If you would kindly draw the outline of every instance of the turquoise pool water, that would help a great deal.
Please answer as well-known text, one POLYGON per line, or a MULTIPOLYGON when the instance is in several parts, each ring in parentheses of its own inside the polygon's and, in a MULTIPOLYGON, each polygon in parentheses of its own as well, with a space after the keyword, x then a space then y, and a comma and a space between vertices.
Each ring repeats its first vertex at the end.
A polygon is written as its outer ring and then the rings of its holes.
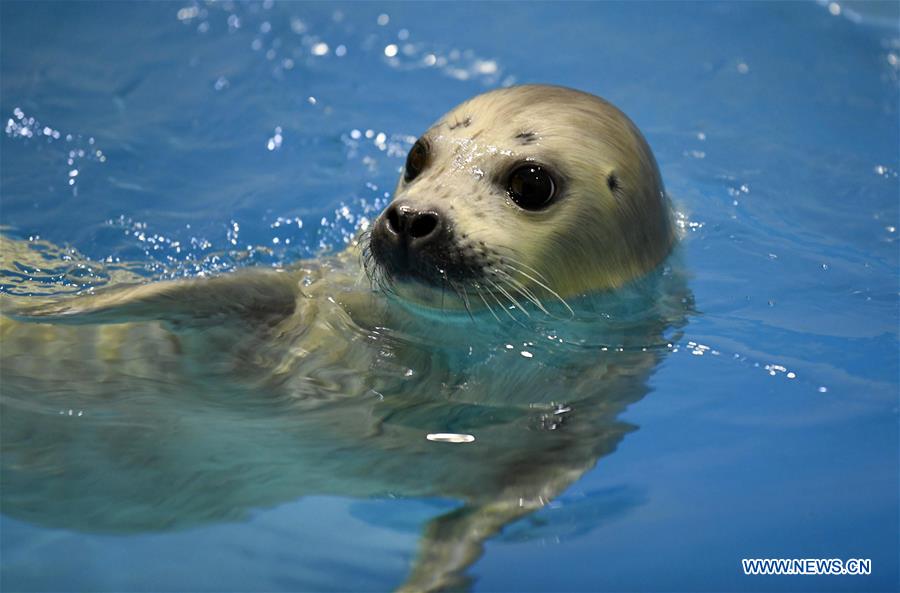
MULTIPOLYGON (((107 282, 124 271, 154 279, 212 273, 249 265, 278 265, 338 249, 387 203, 406 152, 417 135, 454 104, 492 87, 525 82, 561 83, 605 96, 633 117, 654 150, 667 188, 679 210, 685 237, 679 252, 694 305, 685 326, 673 333, 643 391, 613 423, 623 437, 555 501, 492 538, 467 573, 474 591, 896 590, 898 586, 898 465, 898 248, 900 34, 897 3, 538 4, 4 3, 0 7, 0 110, 6 130, 0 141, 0 219, 7 242, 1 289, 12 294, 61 293, 107 282), (744 576, 741 558, 871 558, 870 576, 744 576), (21 240, 48 253, 45 267, 24 264, 21 240), (50 244, 75 250, 57 254, 50 244)), ((388 590, 405 580, 425 524, 459 505, 453 498, 347 492, 289 498, 187 527, 108 533, 85 518, 68 520, 6 499, 0 520, 0 584, 5 591, 213 591, 388 590)), ((5 412, 23 409, 22 393, 6 393, 5 412)))

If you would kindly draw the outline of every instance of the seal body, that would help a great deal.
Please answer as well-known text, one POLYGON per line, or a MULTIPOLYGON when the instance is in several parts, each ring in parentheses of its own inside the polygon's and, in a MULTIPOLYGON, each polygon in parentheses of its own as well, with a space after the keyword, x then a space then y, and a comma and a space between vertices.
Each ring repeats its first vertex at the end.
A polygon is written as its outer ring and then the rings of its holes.
POLYGON ((664 332, 683 323, 691 302, 680 273, 659 267, 675 241, 668 206, 652 154, 634 125, 614 107, 591 95, 557 87, 527 86, 489 92, 457 107, 428 130, 412 149, 392 203, 348 251, 281 270, 249 270, 214 278, 112 287, 72 298, 4 300, 0 331, 3 512, 52 526, 98 531, 160 530, 243 517, 250 509, 274 505, 305 495, 452 497, 466 506, 428 523, 407 587, 413 591, 437 590, 459 584, 465 568, 479 556, 484 540, 550 500, 616 447, 630 428, 616 416, 647 392, 646 379, 664 353, 664 332))

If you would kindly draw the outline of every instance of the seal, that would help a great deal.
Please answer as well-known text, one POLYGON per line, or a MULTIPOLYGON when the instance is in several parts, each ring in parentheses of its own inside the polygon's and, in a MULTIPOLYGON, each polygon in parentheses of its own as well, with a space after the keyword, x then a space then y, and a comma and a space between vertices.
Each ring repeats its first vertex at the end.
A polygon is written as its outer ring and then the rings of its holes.
MULTIPOLYGON (((526 311, 526 303, 546 313, 554 300, 571 312, 566 299, 619 288, 659 266, 676 242, 671 210, 652 151, 636 126, 623 112, 597 96, 568 88, 548 85, 526 85, 487 92, 457 106, 434 124, 411 147, 391 204, 377 217, 372 227, 339 256, 325 279, 349 301, 347 276, 357 278, 352 262, 360 250, 365 271, 376 288, 405 302, 451 311, 455 308, 526 311)), ((24 316, 89 320, 142 316, 192 320, 292 311, 298 292, 296 279, 306 275, 315 262, 306 262, 278 274, 245 272, 234 276, 143 285, 31 308, 24 316)))
POLYGON ((416 141, 409 154, 392 203, 374 224, 367 247, 371 274, 381 286, 395 287, 403 299, 432 305, 444 301, 447 289, 468 307, 474 302, 490 309, 519 306, 523 300, 541 308, 547 298, 561 300, 575 295, 617 288, 655 268, 669 253, 675 240, 670 205, 664 192, 656 161, 645 139, 630 119, 610 103, 587 93, 557 86, 529 85, 491 91, 471 99, 449 112, 416 141))
MULTIPOLYGON (((646 379, 666 351, 664 331, 683 324, 691 303, 682 275, 659 270, 675 240, 668 203, 652 153, 634 124, 614 106, 592 95, 559 87, 531 85, 488 92, 460 105, 433 125, 411 148, 391 204, 347 251, 277 270, 251 269, 215 277, 144 284, 119 272, 116 286, 66 298, 4 297, 0 322, 0 430, 3 512, 30 521, 72 529, 121 532, 184 528, 201 522, 230 520, 307 495, 436 497, 459 499, 464 505, 428 522, 405 590, 430 591, 460 586, 487 538, 546 504, 613 450, 630 428, 617 414, 647 393, 646 379)), ((0 268, 13 270, 47 268, 47 245, 38 253, 4 240, 0 268)))

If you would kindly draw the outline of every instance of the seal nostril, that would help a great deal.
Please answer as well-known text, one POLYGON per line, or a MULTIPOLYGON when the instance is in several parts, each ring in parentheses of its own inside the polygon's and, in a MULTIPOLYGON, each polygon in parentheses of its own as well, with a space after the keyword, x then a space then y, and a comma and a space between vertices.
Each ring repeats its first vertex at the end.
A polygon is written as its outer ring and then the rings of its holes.
POLYGON ((415 239, 425 237, 432 233, 438 227, 438 218, 435 214, 429 213, 424 213, 415 217, 409 227, 409 236, 415 239))
POLYGON ((401 225, 399 216, 398 209, 391 207, 388 211, 386 217, 387 225, 389 230, 395 234, 400 234, 401 230, 401 225))

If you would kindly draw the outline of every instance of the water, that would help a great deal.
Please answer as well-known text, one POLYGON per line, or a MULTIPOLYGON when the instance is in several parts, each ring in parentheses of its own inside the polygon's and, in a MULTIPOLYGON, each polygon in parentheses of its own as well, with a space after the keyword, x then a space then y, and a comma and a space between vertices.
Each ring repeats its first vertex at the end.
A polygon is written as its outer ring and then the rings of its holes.
MULTIPOLYGON (((55 294, 124 279, 193 276, 246 266, 282 264, 337 249, 385 205, 411 142, 435 119, 458 102, 495 85, 550 81, 600 94, 623 108, 644 131, 683 219, 685 235, 679 254, 694 305, 683 317, 668 311, 657 363, 628 390, 615 391, 627 410, 576 421, 564 444, 609 445, 567 458, 592 467, 550 504, 505 528, 467 572, 474 590, 895 590, 898 585, 898 175, 898 92, 900 44, 896 4, 509 5, 240 5, 3 3, 0 114, 13 121, 2 138, 2 214, 5 236, 32 244, 4 242, 3 291, 16 294, 55 294), (872 576, 746 577, 739 566, 743 557, 872 558, 872 576)), ((315 416, 273 431, 271 408, 259 403, 248 409, 195 397, 165 408, 157 388, 135 389, 104 412, 139 401, 164 419, 150 424, 134 462, 108 472, 108 457, 75 457, 65 461, 99 483, 140 489, 153 456, 175 465, 184 479, 204 468, 231 468, 218 484, 221 497, 184 481, 186 492, 232 504, 243 512, 165 529, 111 529, 130 508, 106 488, 43 492, 40 480, 21 492, 66 504, 24 506, 5 498, 0 535, 3 590, 385 590, 405 580, 426 523, 459 507, 467 491, 452 494, 440 461, 425 464, 434 477, 350 439, 351 449, 316 433, 315 416), (255 472, 279 486, 277 467, 289 478, 287 487, 240 489, 255 472), (335 448, 318 478, 308 473, 321 443, 335 448), (386 474, 366 477, 365 457, 399 464, 386 474), (212 418, 241 448, 189 422, 212 418), (294 465, 287 437, 297 432, 306 458, 294 465), (154 439, 154 429, 174 426, 167 448, 154 439), (209 449, 224 454, 211 462, 198 456, 209 449)), ((486 473, 459 478, 473 489, 521 454, 523 467, 553 467, 534 453, 547 431, 532 431, 533 438, 496 462, 469 459, 462 444, 442 452, 447 469, 470 463, 486 473)), ((28 445, 71 434, 77 454, 91 449, 93 433, 69 422, 68 405, 40 416, 28 445)), ((22 410, 22 394, 5 390, 4 422, 22 410)), ((395 416, 393 426, 425 433, 421 416, 395 416)), ((496 426, 504 440, 521 434, 523 417, 496 426)), ((173 496, 146 507, 164 515, 181 500, 173 496)), ((564 404, 573 394, 550 390, 546 401, 564 404)), ((563 352, 576 367, 591 366, 573 350, 563 352)))

